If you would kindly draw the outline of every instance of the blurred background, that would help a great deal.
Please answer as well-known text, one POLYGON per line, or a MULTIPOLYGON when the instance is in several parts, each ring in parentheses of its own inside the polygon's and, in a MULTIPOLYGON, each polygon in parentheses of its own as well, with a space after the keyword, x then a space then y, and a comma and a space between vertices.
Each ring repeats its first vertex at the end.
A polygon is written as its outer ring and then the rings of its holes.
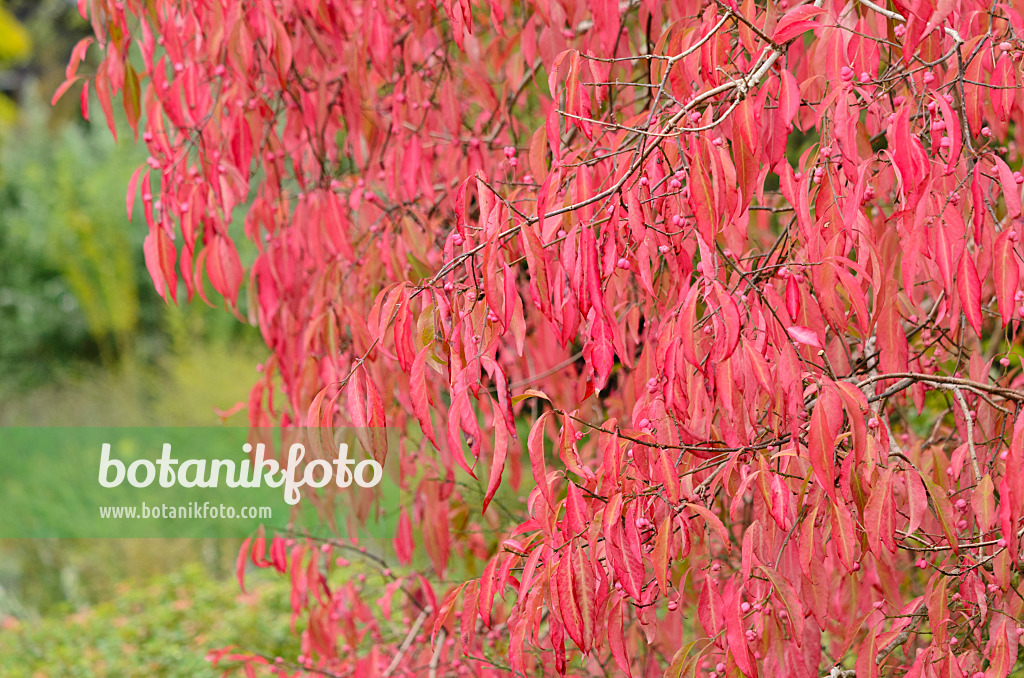
MULTIPOLYGON (((173 307, 160 301, 145 269, 142 246, 145 228, 126 219, 125 190, 130 176, 147 155, 126 129, 116 144, 103 123, 92 125, 81 118, 77 86, 54 107, 49 104, 75 43, 90 32, 72 0, 0 0, 0 438, 5 426, 192 426, 245 425, 244 412, 225 419, 219 415, 245 399, 266 352, 255 329, 239 323, 231 314, 198 303, 173 307)), ((296 653, 289 645, 287 586, 279 579, 252 580, 249 594, 242 594, 233 576, 238 544, 235 540, 0 540, 0 674, 7 676, 219 676, 202 658, 207 650, 260 637, 260 648, 296 653)), ((89 60, 79 71, 89 73, 89 60)))

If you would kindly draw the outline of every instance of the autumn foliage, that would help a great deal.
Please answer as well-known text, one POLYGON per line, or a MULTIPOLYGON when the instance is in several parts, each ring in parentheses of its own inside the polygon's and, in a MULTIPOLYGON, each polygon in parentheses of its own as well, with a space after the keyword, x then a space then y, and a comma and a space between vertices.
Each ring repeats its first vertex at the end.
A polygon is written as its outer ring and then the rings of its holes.
MULTIPOLYGON (((119 105, 152 153, 129 187, 128 202, 148 228, 145 261, 167 301, 218 296, 258 326, 270 350, 247 403, 251 424, 391 426, 401 431, 404 476, 414 500, 401 515, 392 553, 380 560, 337 543, 259 534, 239 557, 290 575, 301 657, 263 657, 259 641, 214 656, 219 666, 292 676, 610 675, 1006 677, 1017 662, 1023 630, 1024 416, 1021 277, 1024 5, 1020 0, 767 1, 541 0, 78 0, 94 27, 101 60, 87 78, 111 127, 119 105), (341 559, 363 559, 379 571, 379 588, 329 575, 341 559), (243 263, 233 239, 243 233, 259 253, 243 263)), ((90 41, 76 48, 63 91, 75 83, 90 41)))

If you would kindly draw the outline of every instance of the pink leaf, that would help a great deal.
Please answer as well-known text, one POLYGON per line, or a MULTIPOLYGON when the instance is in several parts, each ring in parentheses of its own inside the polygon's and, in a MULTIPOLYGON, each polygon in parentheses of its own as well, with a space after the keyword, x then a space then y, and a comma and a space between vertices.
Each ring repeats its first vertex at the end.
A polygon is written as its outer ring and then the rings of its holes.
POLYGON ((788 334, 797 342, 817 348, 823 348, 816 333, 809 328, 802 326, 792 326, 787 329, 788 334))

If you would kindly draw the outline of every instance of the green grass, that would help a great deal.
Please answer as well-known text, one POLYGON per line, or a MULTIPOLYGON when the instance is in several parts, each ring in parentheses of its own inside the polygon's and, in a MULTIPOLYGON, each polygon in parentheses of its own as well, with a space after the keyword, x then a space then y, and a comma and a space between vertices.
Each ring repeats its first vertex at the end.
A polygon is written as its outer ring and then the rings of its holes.
POLYGON ((214 669, 204 658, 209 651, 231 645, 244 649, 258 649, 266 654, 295 657, 299 651, 298 640, 289 630, 289 580, 268 572, 253 572, 247 579, 248 593, 241 593, 234 579, 216 580, 196 564, 137 587, 122 586, 114 599, 83 610, 30 623, 7 618, 0 633, 0 673, 8 678, 138 676, 158 678, 220 676, 223 670, 214 669))

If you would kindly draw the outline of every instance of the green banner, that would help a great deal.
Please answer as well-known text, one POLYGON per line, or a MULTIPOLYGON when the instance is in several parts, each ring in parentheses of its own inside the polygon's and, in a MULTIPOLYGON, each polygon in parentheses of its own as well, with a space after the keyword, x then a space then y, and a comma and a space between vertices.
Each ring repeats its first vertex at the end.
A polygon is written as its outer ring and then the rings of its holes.
POLYGON ((404 503, 399 481, 399 448, 396 429, 246 428, 136 428, 72 427, 64 428, 0 428, 0 538, 241 537, 251 535, 261 524, 269 530, 329 538, 354 537, 388 538, 394 535, 399 509, 404 503))

